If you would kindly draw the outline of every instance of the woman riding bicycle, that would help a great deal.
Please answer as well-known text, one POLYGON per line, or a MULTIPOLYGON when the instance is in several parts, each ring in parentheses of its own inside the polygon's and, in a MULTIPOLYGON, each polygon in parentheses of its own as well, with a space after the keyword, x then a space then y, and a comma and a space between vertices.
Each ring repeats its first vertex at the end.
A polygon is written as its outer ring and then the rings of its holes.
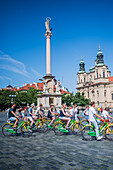
POLYGON ((65 112, 66 105, 64 104, 63 104, 61 109, 60 112, 60 117, 59 118, 64 121, 66 121, 67 124, 66 125, 67 130, 69 127, 69 123, 70 125, 71 118, 68 118, 72 116, 71 115, 65 112))

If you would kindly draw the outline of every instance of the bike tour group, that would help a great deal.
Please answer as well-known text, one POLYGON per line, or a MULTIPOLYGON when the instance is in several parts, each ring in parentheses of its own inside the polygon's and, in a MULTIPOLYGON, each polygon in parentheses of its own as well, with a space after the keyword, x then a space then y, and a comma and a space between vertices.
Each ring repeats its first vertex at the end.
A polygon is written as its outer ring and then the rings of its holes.
POLYGON ((74 132, 78 130, 81 134, 83 137, 83 139, 85 139, 85 135, 89 137, 90 136, 92 140, 95 137, 96 140, 102 140, 104 134, 108 139, 112 139, 113 141, 113 124, 109 122, 109 119, 113 119, 109 114, 109 108, 107 107, 104 109, 101 115, 97 114, 95 108, 95 102, 90 102, 90 106, 86 106, 86 109, 83 111, 82 116, 82 120, 80 120, 79 114, 79 110, 77 105, 71 105, 67 111, 66 104, 62 104, 62 108, 58 110, 52 105, 51 104, 47 114, 44 113, 43 106, 41 103, 34 111, 35 106, 33 102, 30 107, 26 107, 17 109, 15 103, 12 104, 12 107, 7 110, 7 116, 8 118, 7 123, 2 126, 2 131, 4 135, 9 134, 16 134, 17 132, 17 128, 21 126, 21 132, 25 131, 28 132, 33 133, 33 127, 39 128, 52 129, 56 132, 66 133, 69 134, 68 132, 74 132), (20 126, 18 126, 19 122, 19 120, 21 121, 20 126), (46 115, 46 119, 45 116, 45 114, 46 115))

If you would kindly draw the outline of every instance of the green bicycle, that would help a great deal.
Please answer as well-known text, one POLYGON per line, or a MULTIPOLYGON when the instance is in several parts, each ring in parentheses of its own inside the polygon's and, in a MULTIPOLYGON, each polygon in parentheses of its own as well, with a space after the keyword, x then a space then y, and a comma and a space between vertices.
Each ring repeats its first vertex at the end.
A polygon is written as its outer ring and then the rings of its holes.
POLYGON ((79 129, 81 125, 81 122, 79 125, 79 122, 77 122, 73 119, 72 118, 69 126, 69 129, 66 129, 66 125, 65 121, 61 120, 56 122, 54 125, 54 132, 56 135, 60 135, 64 133, 68 133, 75 134, 76 129, 79 129))
POLYGON ((5 123, 2 127, 2 134, 5 136, 11 136, 15 134, 17 134, 17 132, 20 128, 20 134, 21 132, 21 127, 23 126, 24 127, 26 123, 24 122, 26 121, 21 120, 21 121, 18 125, 15 131, 14 128, 14 122, 5 123))
MULTIPOLYGON (((47 123, 40 118, 39 119, 39 115, 38 114, 38 118, 32 126, 32 131, 34 132, 38 131, 39 132, 44 132, 45 133, 48 129, 48 127, 47 123)), ((30 128, 30 124, 31 122, 30 121, 26 121, 24 125, 22 126, 21 126, 20 130, 23 136, 28 132, 30 128)))
MULTIPOLYGON (((96 134, 94 125, 92 124, 93 125, 88 125, 84 126, 81 130, 82 139, 85 140, 92 140, 96 138, 96 134)), ((112 140, 113 142, 113 124, 109 124, 108 126, 107 122, 105 122, 100 126, 99 131, 99 135, 103 135, 105 139, 112 140)))

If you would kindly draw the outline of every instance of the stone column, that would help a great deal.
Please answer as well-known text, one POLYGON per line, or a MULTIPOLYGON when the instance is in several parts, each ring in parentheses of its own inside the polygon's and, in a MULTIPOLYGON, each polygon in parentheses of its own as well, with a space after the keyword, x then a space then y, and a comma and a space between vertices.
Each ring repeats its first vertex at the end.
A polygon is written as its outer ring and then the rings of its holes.
POLYGON ((46 32, 45 37, 46 35, 46 75, 51 75, 51 52, 50 41, 52 33, 50 32, 46 32))

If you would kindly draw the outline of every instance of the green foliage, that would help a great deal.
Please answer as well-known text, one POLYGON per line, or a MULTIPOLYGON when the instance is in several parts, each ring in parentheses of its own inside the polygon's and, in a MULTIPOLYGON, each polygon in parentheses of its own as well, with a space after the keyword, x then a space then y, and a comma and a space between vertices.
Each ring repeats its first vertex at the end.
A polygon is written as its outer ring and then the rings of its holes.
POLYGON ((30 89, 25 92, 21 91, 16 92, 8 90, 0 90, 0 109, 3 110, 9 107, 10 107, 11 103, 11 97, 10 99, 9 95, 16 95, 16 97, 14 99, 15 104, 18 106, 23 106, 27 105, 27 102, 30 106, 31 103, 35 103, 36 106, 37 102, 37 95, 39 92, 39 90, 37 90, 32 87, 30 87, 30 89))
POLYGON ((75 94, 75 97, 72 93, 70 94, 66 94, 66 93, 62 95, 62 103, 66 103, 67 106, 70 106, 72 104, 70 103, 76 104, 80 106, 90 105, 89 104, 90 100, 84 97, 84 93, 82 93, 82 96, 79 92, 75 94))

